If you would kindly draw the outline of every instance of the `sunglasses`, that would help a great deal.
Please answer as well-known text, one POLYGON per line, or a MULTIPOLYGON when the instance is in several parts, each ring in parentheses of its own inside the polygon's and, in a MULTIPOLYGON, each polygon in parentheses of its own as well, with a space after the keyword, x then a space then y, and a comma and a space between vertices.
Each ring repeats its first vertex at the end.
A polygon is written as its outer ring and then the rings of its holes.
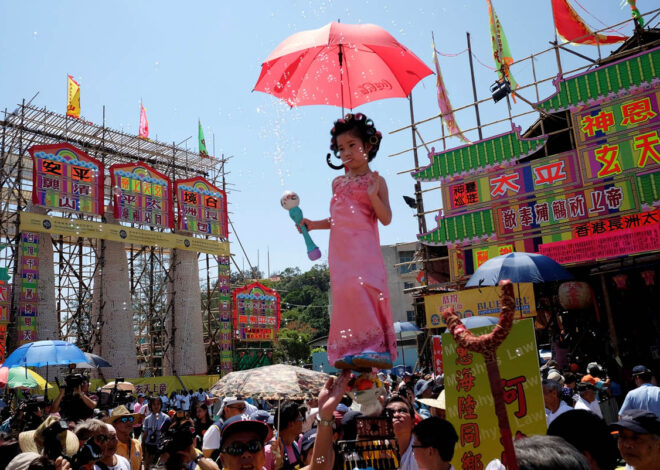
POLYGON ((221 449, 221 453, 224 453, 233 456, 240 456, 246 451, 252 453, 250 454, 255 454, 263 449, 263 442, 256 440, 252 440, 246 443, 239 442, 235 442, 225 448, 221 449))
POLYGON ((117 419, 117 421, 119 421, 123 423, 133 423, 134 421, 134 417, 132 416, 123 416, 117 419))

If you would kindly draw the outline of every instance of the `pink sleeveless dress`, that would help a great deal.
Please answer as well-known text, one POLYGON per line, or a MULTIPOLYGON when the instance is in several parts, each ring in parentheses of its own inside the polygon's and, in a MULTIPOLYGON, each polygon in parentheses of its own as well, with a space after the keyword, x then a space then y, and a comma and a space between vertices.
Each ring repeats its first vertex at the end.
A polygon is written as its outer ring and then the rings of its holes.
POLYGON ((328 357, 330 365, 346 355, 355 355, 366 351, 389 352, 393 362, 397 354, 387 282, 387 276, 380 247, 377 218, 367 193, 368 183, 373 172, 358 177, 338 176, 332 183, 333 195, 330 206, 331 222, 328 257, 332 296, 332 306, 328 347, 328 357))

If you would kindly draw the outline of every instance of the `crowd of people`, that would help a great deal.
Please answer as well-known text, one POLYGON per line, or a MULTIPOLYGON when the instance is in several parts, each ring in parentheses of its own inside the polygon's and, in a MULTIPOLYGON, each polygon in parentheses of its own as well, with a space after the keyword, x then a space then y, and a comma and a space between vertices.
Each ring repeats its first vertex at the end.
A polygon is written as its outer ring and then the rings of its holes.
MULTIPOLYGON (((0 467, 11 470, 30 469, 148 470, 152 468, 202 470, 223 468, 227 470, 336 470, 368 467, 350 464, 336 443, 360 439, 361 411, 348 392, 351 373, 345 372, 327 383, 318 396, 305 401, 276 402, 245 397, 214 397, 202 389, 165 394, 139 394, 121 400, 109 409, 99 410, 98 404, 102 397, 88 392, 89 384, 83 375, 74 388, 63 389, 53 402, 29 397, 2 410, 3 418, 0 428, 0 467)), ((628 469, 643 470, 660 468, 660 388, 656 386, 652 372, 643 365, 632 369, 636 387, 625 396, 615 420, 606 425, 601 408, 612 387, 600 365, 589 364, 583 376, 561 369, 551 361, 541 369, 548 432, 546 436, 532 436, 514 442, 516 457, 520 469, 579 469, 612 470, 621 465, 628 469)), ((445 390, 443 378, 406 373, 401 379, 380 373, 382 416, 390 421, 399 456, 395 466, 403 470, 449 470, 459 439, 455 428, 446 418, 445 390)), ((487 470, 506 468, 502 462, 496 460, 484 464, 487 470)))

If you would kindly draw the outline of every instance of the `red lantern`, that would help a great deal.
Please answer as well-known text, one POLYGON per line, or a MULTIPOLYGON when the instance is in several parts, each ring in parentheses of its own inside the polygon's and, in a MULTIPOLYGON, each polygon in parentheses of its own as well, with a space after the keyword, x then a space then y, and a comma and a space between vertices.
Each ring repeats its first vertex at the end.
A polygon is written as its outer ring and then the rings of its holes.
POLYGON ((625 274, 619 274, 612 277, 613 281, 614 281, 616 286, 618 290, 623 290, 627 288, 627 280, 628 276, 625 274))
POLYGON ((649 287, 655 285, 655 271, 653 270, 646 270, 641 273, 643 280, 644 278, 645 285, 649 287))
POLYGON ((568 310, 589 308, 592 304, 592 300, 593 296, 591 287, 585 282, 572 281, 562 283, 559 288, 558 295, 560 303, 563 308, 568 310))

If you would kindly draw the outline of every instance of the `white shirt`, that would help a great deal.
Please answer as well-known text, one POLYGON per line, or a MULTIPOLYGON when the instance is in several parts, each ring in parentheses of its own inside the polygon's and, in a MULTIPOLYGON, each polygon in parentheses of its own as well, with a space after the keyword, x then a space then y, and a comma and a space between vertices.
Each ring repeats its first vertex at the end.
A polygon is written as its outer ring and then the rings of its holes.
POLYGON ((212 450, 219 449, 220 445, 220 430, 218 424, 213 424, 205 431, 203 439, 202 450, 210 449, 212 450))
POLYGON ((199 403, 203 403, 206 401, 207 397, 206 393, 204 392, 197 392, 195 395, 196 398, 199 403))
POLYGON ((413 453, 413 440, 411 435, 410 444, 406 450, 401 457, 400 465, 399 470, 419 470, 418 465, 413 453))
POLYGON ((180 396, 179 403, 180 401, 180 407, 185 411, 189 411, 190 407, 190 396, 188 395, 182 395, 184 396, 180 396))
POLYGON ((578 395, 574 408, 577 409, 581 409, 589 411, 593 413, 602 418, 602 412, 599 405, 599 402, 596 400, 590 403, 583 398, 578 395))
POLYGON ((573 409, 569 406, 563 401, 560 401, 560 405, 554 413, 546 408, 545 410, 547 426, 559 416, 564 413, 573 409))
MULTIPOLYGON (((117 459, 117 464, 113 466, 108 466, 108 470, 131 470, 130 464, 128 460, 125 458, 119 455, 114 455, 117 459)), ((94 465, 94 470, 101 470, 101 469, 98 465, 94 465)))

